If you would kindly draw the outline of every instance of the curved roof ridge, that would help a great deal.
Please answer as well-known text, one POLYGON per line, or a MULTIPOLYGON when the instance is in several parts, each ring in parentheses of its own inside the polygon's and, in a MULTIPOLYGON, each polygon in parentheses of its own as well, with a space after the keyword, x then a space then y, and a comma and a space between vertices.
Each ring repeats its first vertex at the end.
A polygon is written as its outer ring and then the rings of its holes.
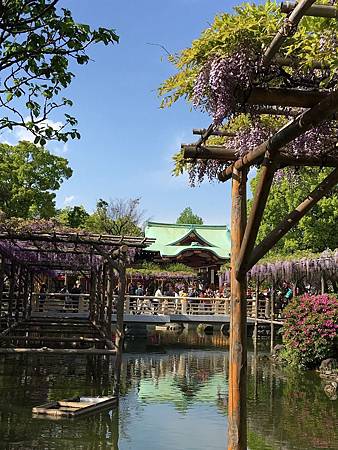
POLYGON ((220 228, 225 229, 223 228, 229 229, 228 225, 224 224, 225 225, 217 225, 197 224, 183 224, 169 223, 159 222, 147 221, 145 226, 162 226, 167 227, 169 226, 181 228, 188 227, 196 228, 194 227, 209 228, 220 228))

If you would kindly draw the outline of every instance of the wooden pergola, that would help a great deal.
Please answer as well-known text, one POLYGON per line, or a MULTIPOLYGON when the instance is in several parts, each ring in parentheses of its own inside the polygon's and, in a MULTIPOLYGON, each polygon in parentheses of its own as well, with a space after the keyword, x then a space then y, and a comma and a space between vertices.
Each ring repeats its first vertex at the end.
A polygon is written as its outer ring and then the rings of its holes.
MULTIPOLYGON (((208 145, 207 141, 210 136, 233 136, 233 134, 219 129, 212 124, 206 129, 192 131, 201 136, 197 143, 182 146, 184 158, 192 162, 198 160, 215 160, 226 163, 227 167, 219 174, 219 181, 232 180, 231 250, 231 322, 230 347, 228 422, 228 450, 243 450, 247 448, 246 397, 247 393, 246 300, 246 275, 249 270, 321 199, 331 191, 338 182, 338 162, 337 147, 328 149, 323 156, 298 155, 294 156, 284 151, 284 147, 298 137, 325 121, 335 121, 338 117, 338 90, 310 90, 255 87, 249 92, 241 92, 241 101, 244 112, 248 106, 254 106, 257 114, 285 115, 294 117, 290 122, 271 137, 241 157, 237 153, 237 149, 230 150, 220 145, 216 146, 208 145), (279 169, 291 166, 333 167, 332 171, 295 209, 285 216, 284 220, 257 245, 256 239, 275 173, 279 169), (252 207, 248 218, 246 206, 247 172, 252 165, 260 166, 260 176, 254 195, 252 207)), ((283 42, 293 34, 301 19, 304 15, 337 19, 337 8, 333 6, 314 5, 315 0, 302 0, 295 4, 282 4, 281 10, 288 14, 283 24, 264 53, 262 63, 265 67, 272 63, 281 67, 297 65, 297 61, 289 57, 284 57, 279 54, 283 42)))
MULTIPOLYGON (((95 327, 99 328, 106 339, 106 345, 116 357, 115 368, 115 393, 118 395, 124 334, 123 317, 126 288, 126 268, 132 265, 135 255, 155 241, 142 237, 101 235, 87 232, 59 231, 55 228, 44 231, 34 231, 34 224, 23 228, 17 228, 10 223, 0 224, 0 311, 3 298, 5 276, 9 282, 8 307, 6 320, 8 329, 19 323, 29 319, 31 312, 31 302, 35 279, 42 273, 50 274, 58 270, 79 272, 89 280, 90 289, 89 304, 89 320, 95 327), (118 285, 118 298, 116 304, 117 319, 115 345, 111 340, 111 323, 113 300, 113 289, 118 285)), ((3 334, 7 333, 6 329, 3 334)))

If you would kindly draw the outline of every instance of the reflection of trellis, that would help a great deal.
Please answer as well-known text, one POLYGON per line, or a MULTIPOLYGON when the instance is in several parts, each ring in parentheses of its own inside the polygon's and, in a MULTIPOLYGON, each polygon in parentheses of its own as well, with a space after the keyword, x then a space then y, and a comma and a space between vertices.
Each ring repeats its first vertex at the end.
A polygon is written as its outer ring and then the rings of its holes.
POLYGON ((117 351, 116 358, 116 378, 115 392, 119 393, 119 384, 123 342, 123 315, 126 286, 126 268, 131 262, 137 251, 151 244, 155 240, 138 237, 102 235, 82 232, 59 231, 55 228, 51 229, 48 223, 40 223, 36 222, 18 229, 13 223, 2 224, 0 228, 0 312, 3 298, 5 278, 7 276, 9 284, 7 316, 6 318, 8 326, 30 316, 32 294, 34 286, 34 278, 37 273, 45 271, 49 274, 56 270, 71 270, 75 272, 81 272, 90 279, 90 321, 101 330, 106 337, 107 348, 113 348, 111 341, 111 321, 113 302, 113 291, 116 284, 120 287, 116 306, 117 322, 115 345, 117 351), (117 274, 118 281, 113 280, 117 274), (40 228, 37 232, 36 227, 40 228))
MULTIPOLYGON (((283 151, 284 147, 306 132, 327 120, 336 120, 338 107, 338 89, 328 92, 316 91, 316 85, 313 90, 267 89, 263 86, 257 86, 249 94, 239 93, 244 97, 243 106, 255 106, 258 114, 285 114, 284 108, 302 108, 306 110, 298 115, 297 111, 291 111, 295 118, 273 136, 243 156, 238 158, 236 150, 225 149, 220 146, 209 146, 206 142, 211 135, 222 135, 222 132, 211 125, 205 130, 195 130, 201 137, 196 144, 182 146, 184 157, 191 162, 197 159, 222 161, 228 164, 218 177, 222 181, 232 179, 232 207, 231 230, 232 243, 231 262, 231 297, 232 301, 230 347, 228 441, 228 448, 242 450, 247 448, 246 419, 246 365, 246 274, 317 202, 331 191, 338 181, 338 163, 337 146, 327 149, 325 156, 291 155, 283 151), (256 238, 275 173, 278 169, 291 166, 307 166, 334 167, 333 171, 273 230, 256 246, 256 238), (255 192, 251 211, 247 220, 246 201, 247 169, 253 165, 260 165, 260 176, 255 192)), ((337 11, 334 7, 321 5, 312 6, 316 0, 301 0, 295 5, 282 6, 282 12, 290 13, 264 54, 262 64, 267 66, 271 63, 280 67, 292 65, 292 59, 277 54, 286 38, 292 35, 302 17, 306 15, 321 17, 337 18, 337 11)))

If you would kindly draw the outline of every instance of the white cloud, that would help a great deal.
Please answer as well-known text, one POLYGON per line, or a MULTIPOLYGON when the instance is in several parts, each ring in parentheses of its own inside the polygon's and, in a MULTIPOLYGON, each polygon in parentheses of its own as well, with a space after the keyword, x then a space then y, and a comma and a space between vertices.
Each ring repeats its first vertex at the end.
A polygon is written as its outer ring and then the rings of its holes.
MULTIPOLYGON (((25 141, 34 142, 35 137, 33 133, 28 130, 24 127, 20 126, 16 126, 12 131, 7 130, 3 133, 3 137, 1 142, 11 143, 9 144, 14 145, 21 141, 25 141)), ((38 125, 42 128, 46 128, 44 127, 49 126, 56 130, 60 129, 63 125, 63 123, 59 121, 54 121, 50 119, 46 119, 38 125)), ((60 146, 54 150, 52 149, 50 150, 56 153, 64 153, 68 150, 66 144, 63 144, 60 151, 60 146)), ((27 122, 31 119, 27 116, 24 120, 27 122)))
POLYGON ((64 204, 67 204, 68 205, 72 203, 75 198, 75 196, 73 195, 69 195, 71 196, 66 196, 64 199, 64 204))

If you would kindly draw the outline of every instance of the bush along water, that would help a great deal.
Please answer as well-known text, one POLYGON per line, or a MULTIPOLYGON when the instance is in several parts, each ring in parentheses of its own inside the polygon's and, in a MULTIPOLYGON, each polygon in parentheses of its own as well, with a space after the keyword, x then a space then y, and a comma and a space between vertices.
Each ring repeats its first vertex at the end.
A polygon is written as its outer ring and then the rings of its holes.
POLYGON ((338 323, 338 300, 337 296, 324 294, 315 296, 306 294, 293 300, 285 310, 285 316, 286 320, 282 330, 283 336, 284 350, 281 355, 284 360, 293 365, 305 368, 315 368, 325 359, 331 357, 337 357, 338 323))

